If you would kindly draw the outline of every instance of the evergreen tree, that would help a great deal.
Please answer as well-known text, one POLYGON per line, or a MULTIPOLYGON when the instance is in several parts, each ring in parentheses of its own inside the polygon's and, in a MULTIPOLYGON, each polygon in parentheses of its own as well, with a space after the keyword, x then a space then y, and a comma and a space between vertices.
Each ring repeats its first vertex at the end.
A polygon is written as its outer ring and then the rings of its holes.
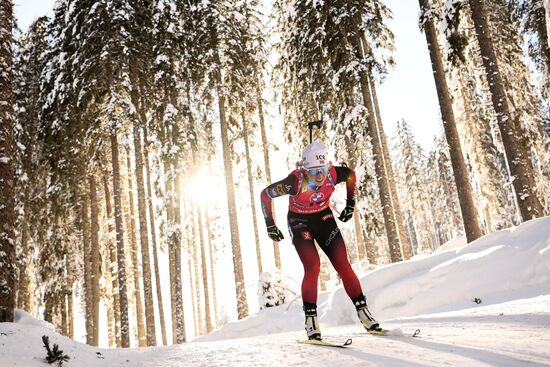
POLYGON ((517 202, 520 209, 522 220, 526 220, 543 215, 543 208, 535 191, 535 185, 533 167, 528 155, 527 148, 519 126, 519 116, 514 116, 511 111, 505 90, 505 86, 496 55, 485 5, 483 0, 469 0, 472 17, 490 89, 494 108, 497 114, 497 119, 502 138, 508 164, 511 173, 514 178, 513 183, 517 202))
POLYGON ((468 243, 482 236, 482 234, 478 219, 477 211, 473 200, 472 191, 463 157, 461 144, 456 126, 454 113, 445 74, 441 52, 439 48, 435 26, 431 17, 432 10, 428 0, 420 0, 420 5, 422 14, 421 19, 421 25, 424 29, 428 45, 440 106, 445 134, 449 148, 453 172, 460 201, 460 205, 464 222, 464 227, 468 243))
POLYGON ((16 167, 18 193, 16 199, 19 209, 18 229, 20 246, 18 255, 19 267, 17 307, 33 314, 34 308, 33 273, 34 266, 33 262, 32 229, 31 221, 40 210, 40 200, 36 200, 46 180, 44 166, 41 159, 43 146, 37 132, 40 128, 38 120, 41 106, 39 102, 41 77, 46 61, 45 56, 48 45, 46 39, 48 23, 47 17, 41 17, 31 24, 27 33, 22 36, 15 60, 14 107, 16 113, 17 169, 16 167))
POLYGON ((433 248, 432 237, 432 232, 433 226, 431 222, 432 217, 428 205, 427 184, 425 174, 426 171, 424 155, 421 148, 415 141, 409 126, 405 120, 400 120, 397 126, 397 136, 398 140, 397 144, 398 156, 397 164, 399 175, 402 179, 403 183, 403 196, 402 201, 404 210, 408 216, 407 223, 411 223, 411 230, 409 235, 417 244, 415 253, 430 253, 433 248))

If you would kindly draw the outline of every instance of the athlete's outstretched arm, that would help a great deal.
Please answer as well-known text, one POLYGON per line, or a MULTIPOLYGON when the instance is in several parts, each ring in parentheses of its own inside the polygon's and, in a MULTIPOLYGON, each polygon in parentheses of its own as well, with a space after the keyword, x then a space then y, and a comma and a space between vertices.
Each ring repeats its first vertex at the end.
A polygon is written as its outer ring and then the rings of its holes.
POLYGON ((290 194, 291 195, 296 195, 297 191, 296 185, 298 180, 295 175, 291 174, 282 180, 274 183, 266 187, 261 193, 261 202, 263 215, 266 223, 268 227, 274 224, 272 209, 272 199, 276 197, 290 194))

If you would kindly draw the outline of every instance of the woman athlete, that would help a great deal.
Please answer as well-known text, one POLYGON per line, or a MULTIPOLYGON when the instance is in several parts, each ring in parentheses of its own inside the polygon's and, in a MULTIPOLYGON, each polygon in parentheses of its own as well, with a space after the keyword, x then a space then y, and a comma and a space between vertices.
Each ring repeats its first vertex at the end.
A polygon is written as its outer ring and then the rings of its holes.
POLYGON ((320 268, 320 261, 314 240, 326 254, 341 278, 346 292, 356 308, 359 319, 367 331, 381 331, 379 323, 374 319, 368 308, 360 283, 349 262, 344 241, 329 206, 330 198, 338 183, 345 182, 347 190, 346 207, 341 213, 338 219, 343 222, 350 220, 354 212, 356 183, 354 171, 346 167, 333 166, 326 160, 327 154, 325 146, 319 142, 314 142, 303 149, 301 167, 293 171, 284 179, 268 186, 261 193, 262 208, 269 237, 274 241, 281 241, 284 237, 274 222, 271 202, 273 198, 289 194, 288 228, 294 245, 304 268, 304 276, 301 289, 305 316, 305 328, 309 339, 321 340, 321 333, 317 319, 317 285, 320 268))

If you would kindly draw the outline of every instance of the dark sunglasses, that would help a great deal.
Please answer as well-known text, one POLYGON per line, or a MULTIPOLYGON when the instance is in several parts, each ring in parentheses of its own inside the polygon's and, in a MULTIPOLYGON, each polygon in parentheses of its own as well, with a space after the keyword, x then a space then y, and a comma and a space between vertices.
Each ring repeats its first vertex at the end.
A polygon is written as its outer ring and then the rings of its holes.
POLYGON ((322 166, 324 167, 320 167, 309 169, 307 170, 308 174, 313 175, 313 176, 319 174, 324 174, 328 172, 328 167, 326 166, 322 166))

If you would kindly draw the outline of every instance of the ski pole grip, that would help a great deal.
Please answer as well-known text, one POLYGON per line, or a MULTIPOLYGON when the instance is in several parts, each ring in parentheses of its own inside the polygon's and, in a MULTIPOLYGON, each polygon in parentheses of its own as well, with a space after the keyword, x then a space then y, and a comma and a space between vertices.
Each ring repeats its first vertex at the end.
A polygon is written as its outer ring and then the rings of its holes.
POLYGON ((314 126, 320 129, 323 123, 323 120, 318 120, 314 121, 308 122, 308 126, 310 135, 310 145, 312 142, 312 134, 313 128, 314 126))

